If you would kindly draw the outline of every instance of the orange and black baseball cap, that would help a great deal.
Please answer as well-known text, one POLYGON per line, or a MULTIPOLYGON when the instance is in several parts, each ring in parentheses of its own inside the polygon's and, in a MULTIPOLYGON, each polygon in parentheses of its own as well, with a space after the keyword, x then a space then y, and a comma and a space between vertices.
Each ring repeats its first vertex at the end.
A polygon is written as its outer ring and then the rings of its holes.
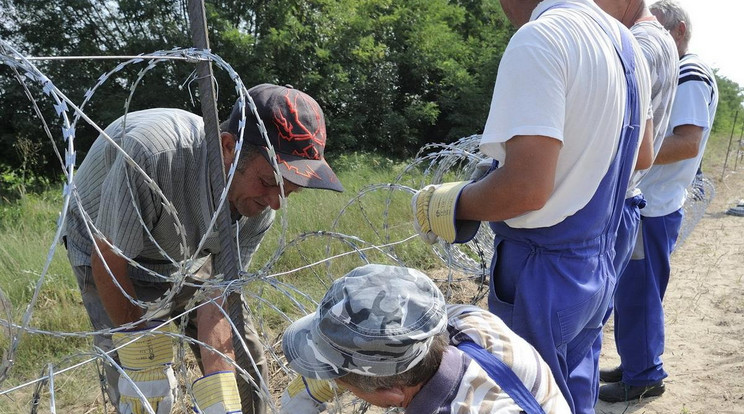
MULTIPOLYGON (((279 170, 283 177, 296 185, 307 188, 327 189, 339 192, 343 191, 343 186, 324 158, 324 151, 326 143, 326 127, 323 111, 315 100, 305 93, 288 86, 280 86, 272 84, 261 84, 251 88, 248 92, 256 106, 257 111, 264 124, 269 141, 274 149, 279 170)), ((247 142, 264 148, 263 155, 268 158, 265 140, 259 131, 257 120, 246 103, 244 107, 246 124, 244 138, 247 142)), ((232 110, 227 131, 238 137, 241 114, 240 102, 238 99, 232 110)))

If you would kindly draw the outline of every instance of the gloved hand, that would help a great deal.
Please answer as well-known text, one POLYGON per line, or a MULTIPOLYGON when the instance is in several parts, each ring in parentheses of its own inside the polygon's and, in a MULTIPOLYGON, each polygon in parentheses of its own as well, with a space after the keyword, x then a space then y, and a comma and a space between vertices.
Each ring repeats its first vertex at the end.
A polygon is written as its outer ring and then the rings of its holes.
POLYGON ((200 378, 194 381, 192 388, 196 403, 195 412, 202 414, 218 414, 241 413, 242 409, 240 396, 235 375, 235 373, 228 371, 219 371, 200 378))
POLYGON ((336 394, 345 391, 339 387, 335 393, 329 381, 318 380, 297 376, 287 387, 281 395, 281 414, 316 414, 325 411, 328 402, 332 401, 336 394))
POLYGON ((477 232, 480 222, 462 220, 458 222, 455 218, 457 202, 464 187, 472 182, 462 181, 427 186, 415 193, 412 199, 412 207, 414 218, 414 228, 426 244, 435 244, 439 237, 449 243, 464 243, 472 239, 477 232))
POLYGON ((173 351, 171 338, 165 335, 154 335, 142 336, 142 334, 151 330, 147 329, 118 332, 113 334, 113 342, 115 346, 125 345, 118 349, 119 360, 124 371, 130 379, 120 374, 118 385, 120 396, 118 410, 121 414, 135 414, 148 413, 147 404, 157 414, 169 414, 173 405, 175 398, 177 383, 172 367, 173 351), (146 398, 146 402, 137 394, 138 389, 146 398))
POLYGON ((482 160, 477 163, 475 168, 470 177, 470 180, 477 181, 481 179, 496 169, 498 165, 498 161, 494 160, 495 159, 489 157, 482 160))

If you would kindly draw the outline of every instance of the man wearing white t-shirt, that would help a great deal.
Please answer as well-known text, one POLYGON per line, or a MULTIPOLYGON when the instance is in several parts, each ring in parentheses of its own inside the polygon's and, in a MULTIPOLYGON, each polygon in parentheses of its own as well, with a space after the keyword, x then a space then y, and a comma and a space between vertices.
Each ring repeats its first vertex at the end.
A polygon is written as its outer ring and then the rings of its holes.
MULTIPOLYGON (((660 24, 647 7, 644 0, 595 0, 600 7, 629 28, 641 46, 648 65, 651 78, 652 92, 651 96, 653 124, 653 142, 651 146, 651 162, 659 150, 665 137, 677 84, 679 68, 678 64, 679 58, 675 42, 667 30, 660 24)), ((637 165, 630 182, 626 195, 623 212, 617 234, 614 264, 618 277, 616 281, 616 291, 622 288, 623 281, 621 275, 630 259, 635 245, 640 224, 641 210, 645 205, 645 199, 637 185, 648 172, 649 165, 641 168, 637 165)), ((638 321, 615 317, 615 333, 622 329, 624 325, 637 323, 638 321)), ((594 350, 598 356, 603 342, 599 339, 595 345, 594 350)), ((600 376, 601 381, 607 381, 607 372, 600 376)), ((650 392, 663 392, 663 386, 650 392)), ((614 307, 612 303, 607 315, 611 314, 614 307)))
POLYGON ((629 183, 622 217, 615 248, 616 255, 614 261, 616 273, 621 275, 630 258, 636 239, 640 218, 640 211, 645 205, 645 200, 637 184, 647 173, 664 140, 675 93, 679 69, 678 64, 679 58, 676 45, 670 34, 651 13, 644 0, 594 0, 602 9, 629 28, 642 49, 649 69, 651 80, 651 99, 650 116, 653 120, 652 142, 649 142, 647 148, 642 147, 639 156, 639 161, 629 183), (639 166, 641 155, 646 155, 643 164, 639 166))
POLYGON ((662 302, 670 275, 670 256, 676 242, 683 215, 682 207, 686 196, 686 189, 692 183, 703 155, 716 112, 718 94, 714 72, 695 55, 687 53, 691 32, 690 18, 679 5, 670 0, 663 0, 650 6, 651 11, 674 38, 680 56, 678 85, 665 138, 652 167, 639 185, 647 201, 646 207, 641 211, 640 235, 629 263, 620 278, 615 300, 615 316, 621 323, 615 326, 615 335, 618 352, 621 358, 621 367, 599 373, 602 379, 613 383, 601 386, 599 398, 609 402, 632 400, 642 396, 659 395, 664 392, 663 380, 667 375, 663 368, 661 357, 664 347, 664 318, 662 302))
POLYGON ((478 221, 489 221, 495 235, 488 308, 539 351, 553 372, 574 413, 593 413, 598 390, 597 361, 590 348, 598 336, 614 289, 613 246, 625 193, 640 143, 639 131, 646 126, 650 95, 649 73, 641 51, 628 30, 588 0, 546 1, 501 0, 506 16, 518 27, 501 60, 488 119, 481 143, 481 151, 498 161, 500 167, 476 182, 447 183, 422 189, 413 198, 415 225, 425 241, 465 242, 474 235, 478 221))

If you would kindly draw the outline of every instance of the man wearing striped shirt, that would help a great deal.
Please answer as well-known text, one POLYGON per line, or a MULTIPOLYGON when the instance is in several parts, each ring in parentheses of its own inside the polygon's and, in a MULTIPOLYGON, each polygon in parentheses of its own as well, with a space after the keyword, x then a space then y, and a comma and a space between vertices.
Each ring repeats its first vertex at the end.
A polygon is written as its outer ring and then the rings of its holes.
POLYGON ((670 275, 670 256, 674 248, 683 216, 683 204, 686 197, 686 188, 691 185, 700 164, 713 123, 718 101, 718 91, 713 71, 697 56, 687 52, 692 30, 690 19, 685 10, 672 0, 663 0, 650 5, 650 10, 673 37, 680 57, 678 85, 665 138, 652 167, 639 185, 647 201, 646 207, 641 210, 641 230, 630 261, 621 277, 615 300, 616 319, 630 321, 619 326, 620 330, 615 334, 618 352, 621 358, 621 367, 600 372, 600 379, 611 383, 600 387, 599 399, 610 402, 633 400, 643 396, 661 395, 665 390, 663 379, 667 377, 661 358, 664 348, 664 318, 662 302, 670 275))
POLYGON ((510 413, 570 413, 570 409, 546 363, 532 346, 507 327, 501 319, 486 310, 470 305, 446 305, 442 293, 427 275, 417 270, 403 267, 372 264, 356 268, 333 283, 315 312, 295 321, 284 333, 282 347, 290 367, 302 376, 291 383, 282 399, 281 413, 290 414, 318 413, 325 408, 322 402, 331 400, 334 392, 323 386, 333 379, 337 386, 376 406, 405 408, 406 412, 421 414, 448 413, 461 414, 510 413), (526 405, 513 390, 515 383, 531 402, 526 405), (496 375, 487 371, 495 364, 502 364, 505 370, 496 375), (472 350, 463 350, 463 344, 474 347, 483 354, 474 356, 472 350), (513 375, 513 384, 507 381, 507 372, 513 375))
MULTIPOLYGON (((210 258, 221 250, 218 234, 209 230, 215 210, 209 180, 210 165, 202 117, 178 109, 158 108, 130 113, 112 123, 94 143, 74 178, 73 200, 66 225, 65 244, 93 327, 98 331, 125 326, 112 335, 96 334, 94 343, 106 352, 116 347, 119 361, 126 377, 111 366, 107 366, 108 395, 119 413, 144 412, 148 403, 157 414, 171 412, 177 384, 171 367, 173 356, 171 337, 162 333, 160 319, 170 320, 190 308, 203 280, 212 277, 210 258)), ((226 196, 240 249, 239 266, 244 270, 273 221, 282 196, 278 180, 283 180, 283 197, 302 188, 320 188, 340 191, 344 189, 324 159, 326 132, 322 110, 313 98, 290 87, 262 84, 248 90, 267 132, 281 175, 277 177, 270 162, 270 152, 253 113, 236 102, 229 119, 221 127, 222 160, 217 167, 228 171, 235 161, 235 171, 226 196), (242 148, 238 156, 238 139, 242 117, 246 120, 242 148)), ((184 330, 189 336, 208 346, 192 346, 205 376, 193 384, 197 408, 208 413, 240 411, 241 407, 233 366, 211 348, 234 358, 230 325, 219 305, 210 303, 189 313, 184 330)), ((245 341, 256 366, 244 366, 258 385, 267 376, 263 348, 248 317, 245 341)), ((253 412, 265 413, 265 405, 254 392, 253 412)))

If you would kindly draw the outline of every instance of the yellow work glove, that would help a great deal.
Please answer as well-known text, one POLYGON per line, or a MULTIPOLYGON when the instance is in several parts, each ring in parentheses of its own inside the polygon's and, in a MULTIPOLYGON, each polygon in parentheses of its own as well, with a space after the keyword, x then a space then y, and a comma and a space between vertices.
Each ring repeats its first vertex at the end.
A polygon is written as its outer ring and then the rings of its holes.
POLYGON ((229 371, 220 371, 205 376, 198 379, 194 382, 192 388, 196 403, 195 412, 202 414, 218 414, 241 413, 242 407, 235 374, 229 371))
POLYGON ((316 414, 325 411, 328 402, 332 401, 337 393, 341 393, 345 390, 339 387, 334 391, 330 381, 311 379, 300 376, 297 376, 287 387, 281 395, 281 414, 316 414))
POLYGON ((122 414, 140 414, 149 413, 148 406, 157 414, 169 414, 175 399, 177 384, 172 367, 173 352, 171 337, 164 335, 154 335, 142 336, 151 329, 128 331, 114 333, 112 337, 115 346, 125 345, 118 349, 120 364, 130 379, 120 374, 118 385, 120 396, 118 408, 118 412, 122 414), (145 396, 144 400, 139 396, 137 389, 145 396))
POLYGON ((429 185, 415 193, 412 199, 412 207, 414 218, 414 228, 426 244, 434 244, 440 238, 449 243, 464 243, 472 239, 477 232, 480 222, 463 220, 459 221, 455 220, 457 202, 464 187, 471 183, 470 181, 444 183, 440 185, 429 185))

